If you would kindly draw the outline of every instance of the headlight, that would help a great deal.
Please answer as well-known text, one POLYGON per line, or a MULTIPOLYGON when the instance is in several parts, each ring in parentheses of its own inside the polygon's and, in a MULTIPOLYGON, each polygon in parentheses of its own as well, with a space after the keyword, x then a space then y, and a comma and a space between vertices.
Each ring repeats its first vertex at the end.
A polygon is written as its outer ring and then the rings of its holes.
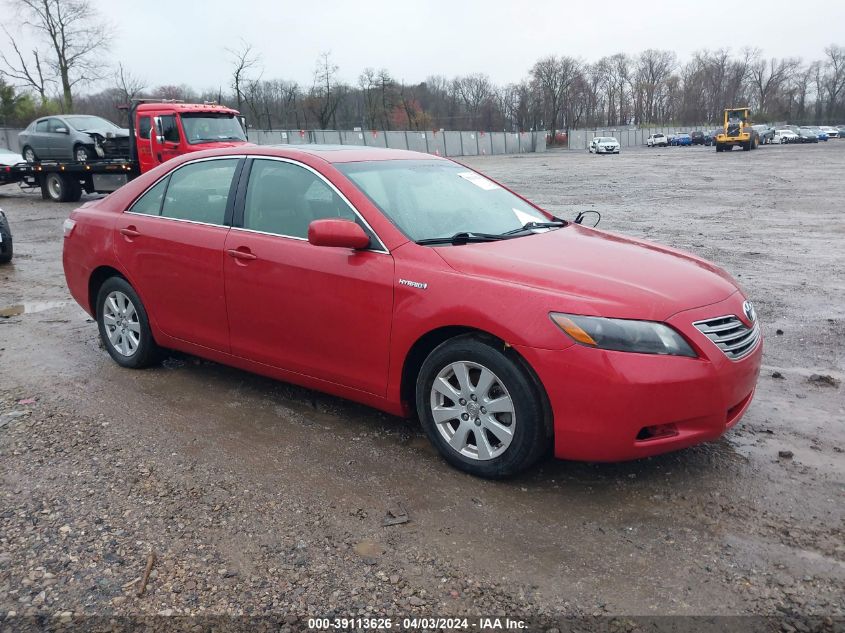
POLYGON ((550 319, 577 343, 589 347, 619 351, 693 357, 697 355, 679 333, 665 324, 656 322, 581 316, 558 313, 550 313, 550 319))

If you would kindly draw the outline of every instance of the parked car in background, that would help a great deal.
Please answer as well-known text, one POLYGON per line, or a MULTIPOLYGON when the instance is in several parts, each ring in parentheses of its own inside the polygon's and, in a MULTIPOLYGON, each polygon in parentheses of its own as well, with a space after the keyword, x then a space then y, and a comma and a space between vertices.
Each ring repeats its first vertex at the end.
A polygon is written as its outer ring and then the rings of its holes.
POLYGON ((690 133, 691 141, 691 145, 706 145, 705 138, 705 132, 697 130, 690 133))
POLYGON ((646 143, 647 147, 665 147, 669 145, 669 140, 664 134, 660 133, 656 133, 651 135, 647 138, 646 143))
POLYGON ((671 140, 670 144, 674 146, 692 146, 692 139, 690 134, 684 133, 680 133, 673 136, 671 140))
POLYGON ((589 153, 604 154, 620 154, 620 143, 615 137, 595 137, 591 142, 589 148, 589 153))
POLYGON ((129 131, 101 117, 86 115, 56 115, 37 119, 17 136, 24 160, 30 164, 42 160, 69 160, 84 162, 100 158, 129 158, 129 131))
POLYGON ((0 211, 0 264, 9 263, 13 257, 13 243, 11 231, 7 218, 1 208, 0 211))
POLYGON ((705 131, 703 132, 704 136, 704 142, 705 146, 712 146, 712 145, 714 141, 714 136, 713 132, 709 131, 705 131))
POLYGON ((161 348, 171 348, 367 404, 395 415, 417 414, 429 439, 451 465, 476 475, 497 478, 519 473, 551 450, 557 458, 606 461, 640 458, 715 440, 736 424, 752 402, 764 345, 754 308, 730 274, 698 256, 559 219, 479 173, 449 160, 422 153, 376 148, 281 146, 239 146, 179 156, 106 196, 73 211, 64 224, 63 267, 71 295, 96 321, 105 350, 121 367, 138 368, 155 363, 161 348))
POLYGON ((814 126, 802 126, 801 130, 802 129, 806 130, 815 135, 818 141, 828 141, 828 135, 819 128, 814 126))
POLYGON ((787 129, 779 129, 775 131, 772 139, 772 143, 779 144, 785 144, 794 142, 798 139, 798 135, 791 130, 787 129))
POLYGON ((22 158, 21 154, 13 152, 7 148, 0 147, 0 184, 11 181, 11 167, 14 165, 22 162, 22 158))
POLYGON ((821 131, 822 131, 828 135, 828 138, 839 138, 840 136, 839 129, 835 127, 831 126, 820 126, 821 131))
POLYGON ((818 135, 811 130, 807 128, 802 127, 797 131, 798 138, 793 142, 804 143, 818 143, 819 139, 818 135))
POLYGON ((765 124, 756 124, 751 126, 758 134, 760 144, 769 144, 773 141, 774 134, 775 129, 765 124))

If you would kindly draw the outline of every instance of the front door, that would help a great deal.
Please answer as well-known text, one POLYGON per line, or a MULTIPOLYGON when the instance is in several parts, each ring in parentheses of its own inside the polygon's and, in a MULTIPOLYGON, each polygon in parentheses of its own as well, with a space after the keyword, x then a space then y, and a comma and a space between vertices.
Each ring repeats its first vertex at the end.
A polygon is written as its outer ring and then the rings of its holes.
POLYGON ((226 239, 224 268, 232 353, 252 360, 379 395, 386 393, 393 300, 393 259, 371 233, 371 251, 312 246, 307 240, 308 224, 315 219, 338 217, 365 224, 327 181, 309 169, 293 162, 258 158, 252 163, 242 210, 237 212, 239 228, 233 228, 226 239))
POLYGON ((152 138, 152 117, 147 114, 138 117, 136 123, 136 138, 137 158, 139 165, 140 173, 145 173, 159 164, 159 161, 155 159, 153 151, 152 138))
POLYGON ((153 159, 153 165, 157 165, 162 163, 181 154, 181 139, 183 138, 178 118, 174 113, 157 115, 161 122, 161 142, 159 142, 159 135, 156 133, 151 134, 152 138, 151 151, 153 159))
POLYGON ((202 160, 184 165, 150 189, 121 217, 116 226, 115 245, 116 255, 125 268, 154 323, 169 336, 215 350, 229 351, 229 338, 224 291, 223 272, 224 245, 229 230, 227 214, 231 186, 240 161, 236 158, 202 160))

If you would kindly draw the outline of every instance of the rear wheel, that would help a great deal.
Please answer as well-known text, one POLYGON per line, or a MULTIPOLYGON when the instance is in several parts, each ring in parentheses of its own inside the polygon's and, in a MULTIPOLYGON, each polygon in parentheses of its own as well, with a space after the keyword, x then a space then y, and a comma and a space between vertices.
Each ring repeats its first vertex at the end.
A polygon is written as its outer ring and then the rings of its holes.
POLYGON ((416 382, 416 405, 422 425, 429 438, 449 464, 474 475, 489 478, 501 478, 511 476, 530 467, 550 445, 542 397, 527 370, 515 359, 477 337, 469 335, 454 338, 438 346, 424 362, 416 382))
POLYGON ((74 202, 80 200, 82 193, 82 188, 79 181, 64 174, 58 173, 48 173, 44 178, 42 182, 42 195, 47 199, 57 202, 74 202))
POLYGON ((153 339, 146 311, 138 295, 127 281, 119 277, 111 277, 104 282, 97 295, 96 316, 101 339, 109 354, 119 365, 129 368, 144 368, 159 361, 161 351, 153 339))
POLYGON ((38 161, 38 157, 37 156, 32 148, 28 146, 24 146, 22 151, 22 155, 26 163, 34 163, 38 161))

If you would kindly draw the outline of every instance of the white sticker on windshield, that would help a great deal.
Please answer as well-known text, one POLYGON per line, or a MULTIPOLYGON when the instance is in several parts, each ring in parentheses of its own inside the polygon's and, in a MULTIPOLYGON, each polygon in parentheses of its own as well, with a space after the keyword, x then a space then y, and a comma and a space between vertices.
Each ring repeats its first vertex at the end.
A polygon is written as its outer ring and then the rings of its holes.
POLYGON ((473 184, 484 190, 493 190, 501 188, 497 184, 474 172, 459 172, 458 175, 473 184))
POLYGON ((532 222, 543 221, 536 216, 525 212, 520 210, 516 208, 512 208, 512 210, 515 214, 518 221, 523 225, 527 223, 532 222))

